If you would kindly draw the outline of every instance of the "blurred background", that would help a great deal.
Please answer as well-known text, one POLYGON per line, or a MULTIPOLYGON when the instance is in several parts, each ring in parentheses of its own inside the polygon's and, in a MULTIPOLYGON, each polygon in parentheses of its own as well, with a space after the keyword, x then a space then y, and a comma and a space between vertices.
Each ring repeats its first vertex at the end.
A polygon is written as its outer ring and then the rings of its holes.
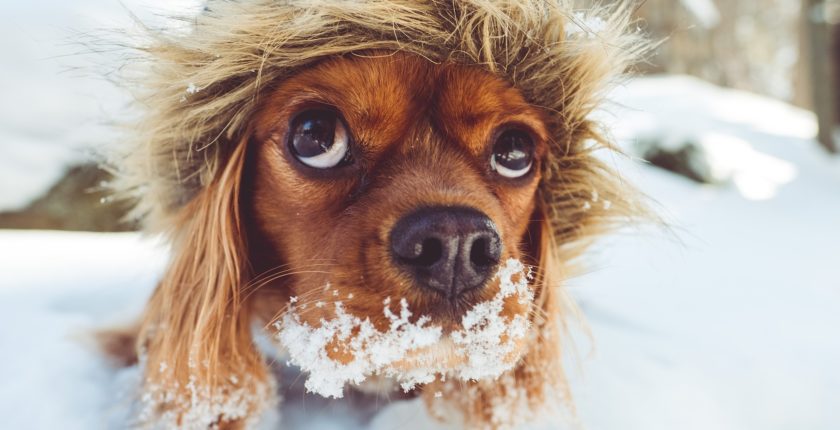
MULTIPOLYGON (((655 226, 632 227, 597 244, 585 262, 589 272, 568 281, 589 325, 575 330, 576 346, 567 363, 581 427, 595 429, 840 429, 840 186, 840 0, 649 0, 637 2, 638 26, 660 45, 631 79, 616 88, 600 115, 630 159, 605 155, 622 176, 642 190, 670 226, 668 232, 655 226)), ((75 338, 80 331, 136 316, 166 262, 166 248, 156 240, 131 233, 138 226, 121 220, 127 207, 110 199, 103 187, 110 175, 98 167, 97 147, 119 138, 111 129, 127 101, 126 94, 89 69, 102 61, 104 71, 120 62, 119 53, 89 54, 91 46, 79 44, 100 32, 135 28, 131 15, 150 23, 167 14, 200 10, 198 0, 32 0, 0 4, 0 351, 16 351, 0 360, 0 412, 13 428, 122 428, 125 415, 111 406, 137 374, 109 369, 75 338)), ((387 402, 366 409, 307 397, 293 384, 282 414, 287 428, 430 428, 436 426, 415 402, 387 402)))

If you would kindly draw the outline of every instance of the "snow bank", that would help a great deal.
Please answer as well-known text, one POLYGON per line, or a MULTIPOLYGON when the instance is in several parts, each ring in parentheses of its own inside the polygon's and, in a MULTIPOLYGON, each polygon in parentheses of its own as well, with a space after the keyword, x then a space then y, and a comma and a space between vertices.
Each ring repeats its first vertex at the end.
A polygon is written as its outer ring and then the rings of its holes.
POLYGON ((840 326, 840 253, 840 160, 827 156, 813 139, 816 121, 810 112, 752 94, 716 87, 695 79, 680 76, 638 79, 616 92, 613 126, 627 148, 651 136, 697 141, 706 138, 719 142, 718 149, 735 158, 748 145, 751 156, 737 158, 736 167, 761 179, 773 191, 759 198, 738 180, 715 186, 699 185, 662 170, 617 159, 612 161, 629 182, 635 183, 656 202, 656 208, 671 225, 671 232, 654 229, 631 231, 603 240, 588 258, 588 266, 599 269, 568 283, 591 325, 593 345, 582 335, 577 343, 585 358, 570 363, 581 420, 589 429, 772 429, 801 428, 825 430, 840 428, 840 372, 834 363, 840 362, 840 347, 834 327, 840 326), (780 161, 791 174, 782 182, 761 176, 769 159, 780 161))
POLYGON ((627 151, 637 156, 643 156, 650 150, 664 150, 672 153, 691 148, 690 167, 708 182, 733 185, 743 197, 752 200, 768 200, 776 196, 780 189, 793 181, 799 173, 798 160, 804 156, 809 158, 803 163, 825 164, 828 160, 813 147, 812 140, 816 133, 816 121, 813 113, 773 100, 743 91, 721 88, 695 78, 684 76, 642 78, 627 86, 618 89, 613 95, 614 104, 601 114, 627 151))
POLYGON ((134 234, 99 234, 0 230, 0 381, 0 413, 3 417, 3 427, 11 429, 73 429, 124 428, 128 419, 134 388, 139 380, 134 371, 115 372, 106 360, 91 348, 86 336, 91 330, 105 325, 128 323, 139 315, 168 257, 167 249, 154 239, 142 239, 134 234))

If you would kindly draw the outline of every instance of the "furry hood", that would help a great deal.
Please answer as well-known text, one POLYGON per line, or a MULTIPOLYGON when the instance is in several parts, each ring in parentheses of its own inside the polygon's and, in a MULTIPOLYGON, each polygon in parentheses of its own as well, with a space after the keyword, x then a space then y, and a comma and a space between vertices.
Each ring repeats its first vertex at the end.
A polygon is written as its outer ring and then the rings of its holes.
POLYGON ((133 89, 141 117, 131 128, 128 140, 112 158, 117 192, 137 202, 133 215, 152 229, 166 229, 179 209, 204 188, 225 165, 227 155, 244 137, 248 123, 266 87, 327 56, 361 55, 370 50, 411 52, 434 62, 453 62, 479 66, 505 79, 521 91, 529 102, 550 112, 553 140, 540 191, 542 207, 552 219, 562 214, 563 222, 557 225, 553 234, 562 243, 581 235, 587 219, 604 218, 611 205, 614 213, 628 213, 631 204, 614 185, 615 179, 591 154, 593 149, 609 145, 590 118, 610 82, 614 82, 646 48, 637 30, 628 32, 630 9, 627 5, 578 8, 573 0, 383 0, 361 1, 335 0, 211 0, 200 15, 185 20, 175 29, 145 29, 142 45, 126 86, 133 89), (600 198, 610 204, 590 204, 600 198))

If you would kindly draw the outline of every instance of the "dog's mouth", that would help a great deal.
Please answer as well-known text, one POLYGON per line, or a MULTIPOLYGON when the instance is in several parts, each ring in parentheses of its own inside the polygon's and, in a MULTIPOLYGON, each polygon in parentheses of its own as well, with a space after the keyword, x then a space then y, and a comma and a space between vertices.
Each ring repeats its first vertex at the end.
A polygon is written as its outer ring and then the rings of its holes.
POLYGON ((493 277, 498 283, 498 290, 492 298, 467 307, 456 324, 446 325, 433 315, 415 315, 406 299, 383 301, 382 313, 387 321, 386 327, 377 327, 368 316, 355 315, 345 307, 341 299, 326 304, 318 301, 319 313, 324 313, 326 307, 332 317, 320 319, 317 324, 309 324, 302 317, 312 305, 307 303, 292 303, 282 319, 275 324, 278 340, 289 356, 289 362, 309 373, 306 383, 307 390, 328 397, 342 398, 344 385, 348 383, 360 384, 373 375, 395 378, 407 392, 419 384, 431 383, 438 379, 453 378, 468 380, 496 378, 514 366, 521 353, 522 345, 529 335, 531 325, 528 313, 534 300, 534 293, 529 284, 532 277, 530 269, 517 260, 509 258, 493 277))

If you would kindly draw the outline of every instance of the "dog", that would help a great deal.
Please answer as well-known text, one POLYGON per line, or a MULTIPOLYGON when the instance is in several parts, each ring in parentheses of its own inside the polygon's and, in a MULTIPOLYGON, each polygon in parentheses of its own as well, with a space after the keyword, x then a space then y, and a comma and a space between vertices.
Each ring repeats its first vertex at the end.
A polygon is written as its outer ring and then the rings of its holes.
POLYGON ((377 2, 241 0, 209 3, 187 33, 148 32, 152 42, 140 48, 146 71, 132 81, 145 114, 115 162, 116 189, 138 203, 134 215, 172 241, 172 260, 148 304, 137 330, 103 337, 112 353, 137 359, 143 369, 141 424, 169 428, 249 428, 276 400, 272 372, 254 340, 255 333, 267 333, 309 376, 307 389, 340 398, 345 383, 358 384, 369 378, 389 377, 425 399, 431 411, 444 418, 458 416, 464 426, 502 428, 533 416, 546 404, 568 400, 560 362, 562 321, 575 313, 561 286, 574 260, 594 237, 640 212, 632 193, 595 153, 612 148, 592 116, 606 87, 644 50, 640 34, 628 32, 629 8, 592 9, 592 18, 564 1, 383 1, 377 2))

